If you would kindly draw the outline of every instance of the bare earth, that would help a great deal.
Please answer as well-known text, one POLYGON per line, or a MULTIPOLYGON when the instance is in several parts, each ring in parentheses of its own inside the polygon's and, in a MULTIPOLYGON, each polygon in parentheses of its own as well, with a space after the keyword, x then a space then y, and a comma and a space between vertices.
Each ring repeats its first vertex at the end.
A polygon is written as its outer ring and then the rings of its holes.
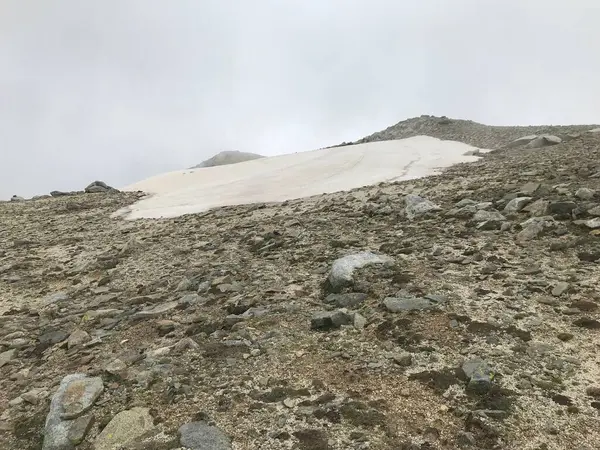
POLYGON ((0 203, 0 449, 41 449, 51 399, 65 374, 80 373, 101 377, 104 389, 87 413, 94 417, 79 449, 103 448, 99 433, 119 412, 137 407, 149 408, 154 423, 147 435, 113 448, 179 449, 178 428, 189 422, 207 421, 231 438, 231 444, 205 444, 208 450, 235 449, 591 449, 600 448, 600 290, 600 198, 600 133, 585 132, 595 127, 488 127, 470 122, 424 117, 408 120, 367 139, 376 140, 428 135, 495 150, 478 161, 454 166, 437 176, 278 203, 226 207, 172 219, 127 221, 110 217, 112 213, 135 202, 141 194, 125 193, 84 194, 31 201, 0 203), (365 251, 390 257, 394 262, 358 268, 336 298, 326 280, 335 259, 365 251), (540 148, 505 148, 514 138, 547 132, 563 138, 561 144, 540 148), (407 194, 418 194, 440 207, 407 218, 407 194), (432 306, 393 313, 389 298, 430 302, 432 306))

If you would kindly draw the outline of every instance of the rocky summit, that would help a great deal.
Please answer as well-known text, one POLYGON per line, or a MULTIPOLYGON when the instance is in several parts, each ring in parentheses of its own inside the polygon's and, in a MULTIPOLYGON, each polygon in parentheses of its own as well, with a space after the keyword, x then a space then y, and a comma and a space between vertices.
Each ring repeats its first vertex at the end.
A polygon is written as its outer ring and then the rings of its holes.
POLYGON ((467 121, 425 116, 402 122, 365 140, 396 139, 423 134, 492 149, 475 162, 456 165, 435 176, 278 203, 231 206, 171 219, 126 221, 110 217, 112 213, 138 200, 144 193, 120 192, 96 183, 87 192, 0 203, 0 449, 178 449, 216 450, 285 449, 310 450, 525 449, 600 449, 600 133, 588 132, 598 125, 571 127, 491 127, 467 121))

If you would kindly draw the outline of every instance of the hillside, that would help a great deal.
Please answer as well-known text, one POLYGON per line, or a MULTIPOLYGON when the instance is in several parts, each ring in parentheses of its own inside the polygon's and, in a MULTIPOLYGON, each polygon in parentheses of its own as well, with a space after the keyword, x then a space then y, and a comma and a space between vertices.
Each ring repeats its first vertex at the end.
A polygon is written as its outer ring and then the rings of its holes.
POLYGON ((193 169, 198 168, 212 167, 217 166, 234 164, 242 162, 257 159, 265 157, 258 154, 246 152, 234 151, 222 151, 210 158, 197 165, 192 167, 193 169))
POLYGON ((58 448, 61 442, 82 442, 78 449, 173 449, 177 448, 337 450, 346 449, 594 449, 600 447, 600 357, 598 350, 600 327, 600 133, 587 132, 596 126, 542 127, 490 127, 467 121, 414 118, 357 142, 404 138, 421 134, 497 149, 476 161, 452 166, 439 175, 277 203, 230 206, 170 219, 126 221, 109 217, 144 194, 112 191, 0 204, 0 449, 31 449, 58 448), (562 139, 535 149, 533 138, 514 145, 513 140, 533 134, 550 134, 562 139), (63 377, 79 373, 83 379, 63 377))

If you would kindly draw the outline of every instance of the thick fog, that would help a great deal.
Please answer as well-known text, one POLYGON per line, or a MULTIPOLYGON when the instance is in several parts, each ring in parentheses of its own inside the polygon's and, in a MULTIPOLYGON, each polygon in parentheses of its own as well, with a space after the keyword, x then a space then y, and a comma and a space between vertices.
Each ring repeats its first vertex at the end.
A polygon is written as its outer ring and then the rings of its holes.
POLYGON ((15 194, 30 196, 56 190, 76 190, 99 178, 117 187, 166 171, 192 166, 222 150, 238 150, 273 155, 317 148, 362 137, 411 116, 430 114, 470 119, 489 124, 600 123, 600 10, 596 0, 400 0, 174 0, 54 0, 0 0, 0 200, 15 194))

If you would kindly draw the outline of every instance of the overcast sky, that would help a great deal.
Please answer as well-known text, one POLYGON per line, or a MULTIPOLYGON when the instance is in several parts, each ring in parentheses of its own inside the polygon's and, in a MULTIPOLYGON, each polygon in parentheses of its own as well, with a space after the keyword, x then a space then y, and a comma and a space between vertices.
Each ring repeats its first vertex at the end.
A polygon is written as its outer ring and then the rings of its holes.
POLYGON ((271 155, 311 149, 356 139, 413 116, 428 114, 470 119, 491 124, 600 123, 600 5, 598 0, 251 0, 0 0, 0 199, 16 194, 28 196, 56 190, 77 190, 97 178, 119 187, 160 172, 192 166, 222 150, 241 150, 271 155))

